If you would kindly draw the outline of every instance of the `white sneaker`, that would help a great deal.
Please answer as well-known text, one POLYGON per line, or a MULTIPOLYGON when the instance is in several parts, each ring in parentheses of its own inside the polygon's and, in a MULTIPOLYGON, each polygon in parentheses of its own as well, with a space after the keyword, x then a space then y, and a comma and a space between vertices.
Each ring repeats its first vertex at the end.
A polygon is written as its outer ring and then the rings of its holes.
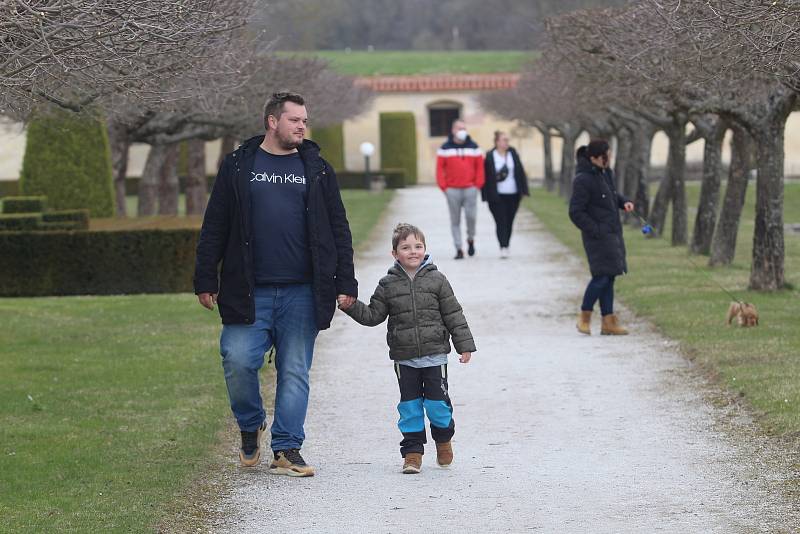
POLYGON ((506 259, 509 258, 509 252, 508 248, 504 248, 506 247, 500 249, 500 256, 502 259, 506 259))

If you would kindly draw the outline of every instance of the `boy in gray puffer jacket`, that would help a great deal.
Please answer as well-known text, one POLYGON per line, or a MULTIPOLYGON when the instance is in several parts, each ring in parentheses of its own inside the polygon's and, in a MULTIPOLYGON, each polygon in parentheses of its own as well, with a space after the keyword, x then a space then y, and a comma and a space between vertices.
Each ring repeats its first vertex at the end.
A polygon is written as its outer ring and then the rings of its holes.
POLYGON ((476 348, 461 307, 446 277, 435 267, 426 251, 424 234, 416 227, 408 224, 399 224, 394 230, 392 238, 392 254, 396 261, 379 283, 368 305, 356 300, 350 307, 344 298, 339 299, 339 307, 359 323, 368 326, 376 326, 388 318, 387 342, 400 388, 401 402, 397 405, 400 416, 398 425, 403 435, 400 454, 404 457, 403 473, 420 473, 424 445, 427 441, 424 420, 425 413, 430 421, 431 434, 437 448, 437 463, 443 467, 449 466, 453 459, 451 440, 455 427, 452 415, 452 405, 447 388, 447 355, 451 351, 450 337, 462 363, 468 363, 476 348))

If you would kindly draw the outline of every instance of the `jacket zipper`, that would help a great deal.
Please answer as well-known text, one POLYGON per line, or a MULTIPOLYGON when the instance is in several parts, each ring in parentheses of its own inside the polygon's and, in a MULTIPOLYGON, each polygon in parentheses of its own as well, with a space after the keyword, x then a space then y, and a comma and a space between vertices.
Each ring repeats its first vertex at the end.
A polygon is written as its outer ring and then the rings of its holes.
MULTIPOLYGON (((418 352, 418 356, 421 356, 421 348, 419 336, 419 331, 417 319, 417 310, 416 306, 415 297, 414 283, 416 276, 412 279, 409 275, 410 289, 412 302, 412 306, 415 338, 418 352)), ((407 272, 405 276, 408 276, 407 272)))

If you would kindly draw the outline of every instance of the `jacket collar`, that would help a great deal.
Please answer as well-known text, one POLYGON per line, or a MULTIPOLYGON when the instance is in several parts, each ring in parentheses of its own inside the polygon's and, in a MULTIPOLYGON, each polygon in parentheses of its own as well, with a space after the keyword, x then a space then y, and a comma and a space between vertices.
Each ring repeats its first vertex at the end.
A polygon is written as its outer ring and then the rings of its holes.
MULTIPOLYGON (((436 266, 433 262, 431 254, 426 254, 422 262, 415 272, 415 276, 429 272, 429 271, 438 270, 436 266)), ((395 261, 394 263, 388 271, 388 274, 392 274, 405 277, 408 275, 398 261, 395 261)))

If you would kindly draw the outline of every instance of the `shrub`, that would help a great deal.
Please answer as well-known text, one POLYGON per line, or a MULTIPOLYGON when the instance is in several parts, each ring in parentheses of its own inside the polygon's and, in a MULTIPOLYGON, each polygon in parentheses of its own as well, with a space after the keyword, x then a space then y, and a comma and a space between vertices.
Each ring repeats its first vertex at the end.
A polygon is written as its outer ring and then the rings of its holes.
POLYGON ((47 228, 56 229, 89 230, 90 212, 86 209, 78 209, 76 210, 65 210, 46 212, 42 214, 42 227, 47 228))
POLYGON ((47 197, 43 196, 16 196, 14 197, 7 197, 2 200, 4 214, 38 213, 45 211, 47 203, 47 197))
POLYGON ((321 153, 322 157, 326 159, 335 170, 345 170, 344 141, 343 125, 340 123, 327 127, 314 127, 312 133, 312 137, 315 142, 320 145, 321 153))
POLYGON ((93 217, 109 217, 114 215, 114 198, 110 150, 105 126, 96 119, 64 111, 59 111, 33 119, 28 126, 27 141, 20 179, 20 190, 26 195, 46 195, 51 206, 56 209, 88 208, 93 217))
MULTIPOLYGON (((0 214, 0 231, 35 230, 42 224, 42 213, 23 213, 21 214, 0 214)), ((7 253, 3 250, 3 254, 7 253)))
POLYGON ((385 168, 404 168, 406 184, 417 184, 417 158, 416 129, 414 115, 410 112, 385 112, 380 114, 380 145, 381 165, 385 168))
POLYGON ((0 281, 0 296, 25 296, 188 292, 192 290, 192 280, 195 252, 199 232, 193 229, 177 230, 90 231, 76 232, 14 232, 0 233, 0 281))

